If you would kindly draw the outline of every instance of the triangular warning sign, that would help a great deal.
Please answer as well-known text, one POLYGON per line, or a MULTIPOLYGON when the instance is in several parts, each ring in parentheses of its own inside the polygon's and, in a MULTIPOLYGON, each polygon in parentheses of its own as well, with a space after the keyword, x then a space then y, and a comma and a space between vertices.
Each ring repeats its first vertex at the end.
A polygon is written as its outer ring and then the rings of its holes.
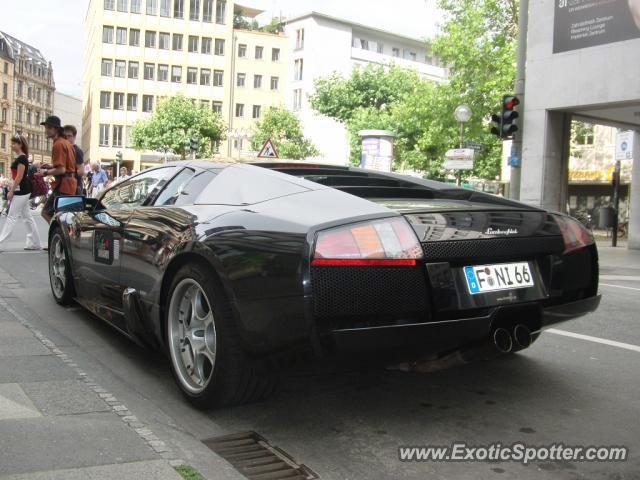
POLYGON ((269 138, 263 145, 260 151, 257 156, 258 158, 279 159, 279 156, 271 139, 269 138))

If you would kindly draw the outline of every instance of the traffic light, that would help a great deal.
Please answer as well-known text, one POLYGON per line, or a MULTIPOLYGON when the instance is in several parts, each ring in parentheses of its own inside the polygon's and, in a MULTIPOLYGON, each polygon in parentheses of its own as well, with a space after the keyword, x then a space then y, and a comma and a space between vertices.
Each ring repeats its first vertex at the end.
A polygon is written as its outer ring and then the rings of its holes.
POLYGON ((492 115, 492 122, 496 123, 496 125, 492 127, 491 132, 502 139, 507 139, 512 138, 513 134, 518 131, 518 128, 514 121, 520 116, 516 110, 515 112, 515 107, 520 104, 520 100, 515 96, 503 96, 501 115, 492 115))
POLYGON ((116 159, 118 162, 122 162, 123 158, 123 153, 120 151, 119 150, 116 154, 116 159))
POLYGON ((200 146, 199 138, 195 137, 192 137, 190 140, 190 147, 191 151, 196 152, 199 150, 199 144, 200 146))

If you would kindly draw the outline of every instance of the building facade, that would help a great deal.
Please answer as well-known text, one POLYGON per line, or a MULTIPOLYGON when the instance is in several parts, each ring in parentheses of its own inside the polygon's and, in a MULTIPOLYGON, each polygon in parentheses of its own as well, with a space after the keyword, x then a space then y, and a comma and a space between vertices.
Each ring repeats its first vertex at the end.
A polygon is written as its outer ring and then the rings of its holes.
MULTIPOLYGON (((61 93, 57 91, 54 94, 54 115, 58 116, 64 125, 71 125, 75 126, 78 132, 82 131, 82 100, 73 96, 61 93)), ((78 138, 78 144, 81 139, 78 138)))
MULTIPOLYGON (((116 155, 121 152, 124 165, 135 171, 159 164, 165 159, 166 152, 136 152, 130 142, 132 128, 138 120, 148 118, 162 99, 180 93, 189 98, 202 103, 221 115, 230 128, 229 143, 220 146, 221 154, 238 155, 243 149, 243 138, 249 136, 248 129, 261 114, 266 105, 284 102, 284 91, 269 89, 269 77, 283 76, 284 62, 271 62, 271 53, 274 48, 282 48, 283 36, 233 30, 234 2, 221 0, 91 0, 85 24, 86 32, 85 68, 83 82, 83 110, 82 143, 89 160, 107 165, 115 163, 116 155), (244 46, 246 57, 236 58, 239 47, 244 46), (254 58, 261 49, 262 58, 254 58)), ((261 11, 247 10, 255 15, 261 11)))
MULTIPOLYGON (((574 120, 640 132, 640 64, 637 60, 640 49, 640 19, 630 5, 638 1, 614 0, 603 2, 588 2, 578 8, 571 2, 558 2, 551 0, 530 0, 529 7, 523 135, 520 200, 554 210, 567 211, 571 201, 569 176, 571 125, 574 120)), ((631 169, 629 207, 629 247, 640 248, 640 140, 640 134, 636 132, 636 150, 625 168, 631 169)))
POLYGON ((344 126, 332 119, 315 113, 309 103, 308 97, 314 92, 314 80, 336 72, 346 77, 350 75, 354 67, 369 65, 393 65, 414 70, 422 77, 440 82, 446 77, 446 71, 433 56, 427 42, 315 12, 287 19, 285 28, 291 52, 289 67, 289 82, 287 94, 287 106, 298 113, 304 127, 305 135, 312 140, 321 153, 317 160, 346 165, 349 161, 349 138, 344 126))
POLYGON ((7 176, 9 167, 12 160, 12 156, 10 144, 10 139, 13 132, 13 83, 14 67, 13 60, 9 54, 8 45, 0 39, 0 87, 2 90, 0 92, 0 175, 7 176))
POLYGON ((0 136, 2 142, 2 133, 15 132, 24 135, 29 143, 31 160, 45 163, 50 162, 51 142, 46 138, 43 127, 39 124, 53 112, 55 86, 52 66, 39 50, 5 33, 0 32, 0 63, 3 77, 11 80, 1 80, 3 92, 0 101, 9 106, 0 136), (8 95, 4 100, 4 83, 7 83, 8 95))

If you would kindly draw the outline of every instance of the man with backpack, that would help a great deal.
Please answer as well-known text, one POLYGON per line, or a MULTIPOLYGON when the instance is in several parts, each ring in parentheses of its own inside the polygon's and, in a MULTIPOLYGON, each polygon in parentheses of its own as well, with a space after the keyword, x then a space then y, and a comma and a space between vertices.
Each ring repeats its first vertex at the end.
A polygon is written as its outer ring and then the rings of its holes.
POLYGON ((76 143, 77 131, 76 127, 72 125, 64 125, 64 137, 72 144, 76 157, 76 162, 77 168, 76 172, 77 186, 77 195, 84 195, 84 183, 83 179, 84 175, 84 153, 78 146, 76 143))
POLYGON ((75 152, 71 143, 64 138, 64 131, 59 117, 55 116, 49 116, 45 121, 40 124, 44 126, 47 137, 53 141, 52 154, 52 167, 47 169, 41 169, 41 173, 43 177, 52 176, 54 177, 53 189, 52 193, 47 200, 42 211, 42 215, 45 220, 50 223, 55 213, 55 199, 60 196, 69 195, 75 195, 77 191, 77 180, 76 175, 77 169, 75 152))

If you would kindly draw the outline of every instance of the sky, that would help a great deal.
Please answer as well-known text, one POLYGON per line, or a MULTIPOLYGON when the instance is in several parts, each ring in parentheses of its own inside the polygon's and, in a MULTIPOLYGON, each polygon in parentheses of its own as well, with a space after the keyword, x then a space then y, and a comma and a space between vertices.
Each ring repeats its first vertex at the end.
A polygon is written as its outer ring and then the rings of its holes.
MULTIPOLYGON (((82 79, 84 40, 84 21, 89 0, 66 0, 59 2, 48 0, 21 0, 19 8, 8 8, 4 5, 0 17, 0 31, 6 32, 38 49, 53 63, 56 88, 60 92, 78 97, 82 95, 81 83, 82 79)), ((289 17, 311 11, 315 11, 417 38, 424 38, 432 35, 439 17, 435 8, 435 0, 397 0, 393 3, 386 0, 245 0, 238 3, 265 10, 265 14, 258 17, 262 24, 268 22, 272 15, 278 16, 282 14, 289 17)))

